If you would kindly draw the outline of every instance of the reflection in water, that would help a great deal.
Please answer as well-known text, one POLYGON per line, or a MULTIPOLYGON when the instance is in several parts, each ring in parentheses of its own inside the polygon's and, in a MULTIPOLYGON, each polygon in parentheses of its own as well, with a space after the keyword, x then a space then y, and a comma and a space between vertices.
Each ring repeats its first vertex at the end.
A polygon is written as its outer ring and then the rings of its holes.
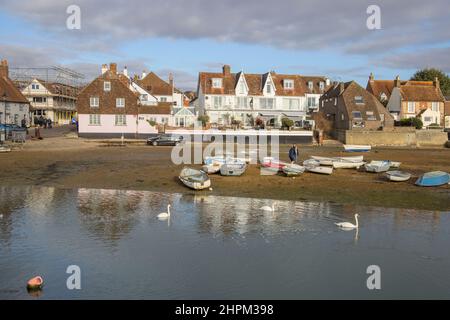
POLYGON ((83 189, 72 190, 38 187, 0 188, 0 266, 0 298, 31 298, 21 284, 32 274, 42 274, 48 284, 38 298, 302 298, 324 297, 337 298, 371 298, 370 294, 364 287, 367 265, 375 263, 395 274, 385 274, 392 288, 381 293, 385 297, 419 297, 449 297, 450 280, 441 277, 450 267, 450 254, 447 248, 450 241, 450 219, 448 213, 380 208, 356 207, 348 205, 294 201, 278 201, 275 212, 260 211, 261 206, 271 206, 274 200, 212 196, 205 192, 192 194, 173 194, 139 191, 83 189), (79 292, 65 290, 66 266, 74 263, 81 267, 89 284, 88 288, 79 292), (350 221, 355 213, 360 213, 360 228, 352 231, 342 231, 333 224, 339 221, 350 221), (156 215, 166 210, 169 203, 172 207, 170 220, 160 221, 156 215))

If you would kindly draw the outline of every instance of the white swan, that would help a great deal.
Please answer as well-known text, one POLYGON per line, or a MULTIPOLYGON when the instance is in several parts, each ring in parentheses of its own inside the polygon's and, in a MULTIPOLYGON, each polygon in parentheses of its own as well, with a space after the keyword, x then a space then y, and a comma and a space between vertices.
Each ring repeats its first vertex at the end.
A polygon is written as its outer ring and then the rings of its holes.
POLYGON ((273 212, 275 211, 274 204, 275 206, 275 202, 271 204, 273 205, 271 206, 264 206, 260 208, 260 210, 273 212))
POLYGON ((170 217, 170 209, 171 205, 169 203, 167 207, 167 212, 164 212, 157 215, 158 218, 161 219, 165 219, 170 217))
POLYGON ((354 229, 359 227, 359 224, 358 220, 359 214, 356 214, 354 215, 356 224, 353 224, 349 222, 345 222, 335 223, 338 227, 346 229, 354 229))

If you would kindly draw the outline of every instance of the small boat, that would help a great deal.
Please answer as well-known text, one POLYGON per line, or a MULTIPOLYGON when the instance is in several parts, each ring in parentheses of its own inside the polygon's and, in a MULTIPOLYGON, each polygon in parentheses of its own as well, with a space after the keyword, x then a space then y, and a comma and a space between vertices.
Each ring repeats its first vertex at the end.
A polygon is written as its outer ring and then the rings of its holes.
POLYGON ((1 146, 0 149, 0 153, 2 153, 11 152, 11 148, 1 146))
POLYGON ((369 145, 348 145, 344 144, 344 150, 347 152, 367 152, 371 150, 371 146, 369 145))
POLYGON ((211 187, 211 182, 207 174, 203 171, 185 167, 181 172, 179 176, 180 181, 185 185, 190 188, 196 190, 200 190, 211 187))
POLYGON ((308 159, 304 161, 303 160, 303 164, 306 168, 306 166, 320 166, 321 164, 321 162, 317 160, 313 159, 308 159))
POLYGON ((282 168, 282 171, 288 176, 296 176, 304 172, 306 167, 295 164, 288 164, 282 168))
POLYGON ((310 172, 321 174, 325 174, 329 175, 332 174, 333 170, 333 167, 327 166, 320 166, 308 165, 310 166, 305 166, 305 169, 310 172))
POLYGON ((267 169, 275 171, 281 171, 284 166, 288 165, 288 163, 280 161, 279 160, 272 157, 264 157, 263 161, 261 164, 261 166, 267 169))
POLYGON ((247 167, 246 162, 238 159, 227 159, 227 160, 222 166, 221 164, 220 171, 221 175, 228 176, 238 176, 242 175, 245 171, 247 167))
POLYGON ((43 279, 41 276, 38 276, 34 277, 27 282, 27 289, 32 290, 37 290, 41 289, 44 283, 43 279))
POLYGON ((339 161, 334 161, 332 164, 333 168, 338 169, 336 168, 347 169, 354 169, 354 168, 358 169, 366 163, 363 161, 353 161, 345 160, 341 160, 339 161))
POLYGON ((311 158, 320 162, 320 165, 327 165, 332 166, 334 161, 345 161, 358 162, 362 162, 363 160, 363 156, 359 156, 341 157, 327 157, 315 156, 311 156, 311 158))
POLYGON ((390 181, 399 182, 401 182, 409 180, 411 178, 411 174, 407 172, 399 171, 387 171, 386 173, 387 177, 390 181))
POLYGON ((385 172, 389 170, 391 165, 390 161, 372 161, 369 163, 364 165, 367 172, 379 173, 380 172, 385 172))
POLYGON ((216 156, 212 157, 212 156, 210 157, 205 157, 204 160, 204 164, 207 165, 215 163, 219 163, 224 164, 227 159, 227 157, 221 156, 216 156))
POLYGON ((224 165, 218 162, 214 162, 212 163, 203 165, 202 168, 203 171, 209 174, 219 173, 221 166, 224 165))
POLYGON ((438 186, 446 184, 450 182, 450 174, 440 171, 435 171, 433 172, 428 172, 423 175, 417 180, 415 184, 419 186, 438 186))

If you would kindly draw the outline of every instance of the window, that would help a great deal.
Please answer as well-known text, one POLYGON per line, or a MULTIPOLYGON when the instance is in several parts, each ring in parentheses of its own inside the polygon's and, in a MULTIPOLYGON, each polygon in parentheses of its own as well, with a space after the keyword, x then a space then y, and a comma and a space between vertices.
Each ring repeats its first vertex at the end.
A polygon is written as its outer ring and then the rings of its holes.
POLYGON ((269 81, 266 85, 266 93, 271 94, 272 92, 272 86, 270 82, 269 81))
POLYGON ((116 98, 116 107, 123 107, 121 108, 125 107, 125 99, 123 98, 116 98))
POLYGON ((431 117, 424 117, 424 121, 427 122, 432 122, 433 120, 433 118, 431 117))
POLYGON ((337 98, 334 98, 334 105, 337 106, 337 98))
POLYGON ((126 115, 124 114, 120 114, 122 115, 115 115, 115 125, 118 126, 126 126, 126 115))
POLYGON ((216 107, 216 109, 221 107, 222 105, 222 97, 220 96, 214 96, 213 99, 213 105, 215 109, 216 107))
POLYGON ((284 85, 284 89, 293 89, 294 87, 294 80, 290 79, 284 79, 283 83, 284 85))
POLYGON ((39 84, 32 84, 32 89, 35 90, 39 90, 40 87, 39 84))
POLYGON ((109 81, 105 81, 104 84, 104 91, 111 91, 111 83, 109 81))
POLYGON ((167 102, 167 97, 160 97, 160 101, 163 102, 167 102))
POLYGON ((357 104, 364 104, 364 100, 362 96, 355 96, 354 98, 354 102, 357 104))
POLYGON ((344 121, 345 120, 345 116, 344 113, 341 113, 341 120, 344 121))
POLYGON ((352 114, 353 119, 358 120, 362 120, 362 115, 360 111, 353 111, 352 114))
POLYGON ((213 78, 212 81, 212 87, 215 88, 222 88, 222 79, 220 78, 213 78))
POLYGON ((317 101, 316 97, 308 97, 307 99, 308 107, 311 108, 316 108, 317 106, 317 101))
POLYGON ((323 91, 325 87, 325 84, 322 80, 319 84, 320 90, 323 91))
POLYGON ((313 89, 313 82, 312 81, 308 81, 308 88, 311 92, 313 89))
POLYGON ((376 119, 376 118, 373 111, 366 111, 367 120, 371 121, 375 121, 376 119))
POLYGON ((410 113, 415 113, 415 102, 408 102, 407 105, 407 112, 410 113))
POLYGON ((245 94, 245 92, 246 90, 244 81, 240 81, 238 88, 238 93, 241 94, 245 94))
POLYGON ((236 102, 237 108, 244 109, 249 107, 249 102, 248 104, 249 99, 246 97, 237 97, 236 102))
POLYGON ((23 105, 19 105, 19 111, 22 112, 24 111, 24 106, 23 105))
POLYGON ((97 97, 90 97, 90 107, 99 107, 99 98, 97 97))
POLYGON ((432 111, 438 112, 439 110, 439 103, 437 102, 432 102, 432 111))
POLYGON ((47 102, 47 98, 45 97, 33 97, 33 102, 36 103, 45 103, 47 102))
POLYGON ((102 124, 100 122, 100 115, 98 114, 90 114, 89 117, 89 125, 98 125, 102 124))
POLYGON ((299 110, 300 108, 300 101, 297 99, 292 99, 287 98, 283 99, 283 106, 285 109, 294 110, 299 110))
POLYGON ((260 98, 259 100, 260 108, 263 109, 274 109, 274 99, 272 98, 260 98))

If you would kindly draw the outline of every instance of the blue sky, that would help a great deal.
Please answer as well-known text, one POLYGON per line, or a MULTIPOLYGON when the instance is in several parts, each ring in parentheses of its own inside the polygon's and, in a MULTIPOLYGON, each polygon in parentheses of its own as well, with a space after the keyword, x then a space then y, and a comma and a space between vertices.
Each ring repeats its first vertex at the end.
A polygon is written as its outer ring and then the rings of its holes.
POLYGON ((3 0, 0 4, 0 57, 8 59, 12 67, 24 67, 61 65, 83 72, 88 80, 99 74, 101 63, 117 62, 120 68, 126 65, 132 73, 140 73, 145 69, 155 71, 164 78, 171 72, 175 75, 175 84, 182 89, 195 89, 198 71, 219 71, 222 64, 230 64, 233 71, 261 73, 271 70, 281 73, 291 73, 307 75, 325 75, 334 80, 355 80, 365 87, 369 73, 374 72, 376 78, 392 79, 397 75, 404 79, 408 78, 420 67, 436 67, 450 73, 450 23, 448 17, 450 6, 447 0, 433 0, 425 2, 416 0, 379 1, 325 0, 320 2, 309 0, 252 1, 222 0, 167 0, 93 1, 81 0, 77 1, 81 11, 81 30, 66 29, 67 7, 74 1, 56 0, 13 1, 3 0), (369 30, 366 26, 368 4, 379 4, 381 15, 381 30, 369 30))

